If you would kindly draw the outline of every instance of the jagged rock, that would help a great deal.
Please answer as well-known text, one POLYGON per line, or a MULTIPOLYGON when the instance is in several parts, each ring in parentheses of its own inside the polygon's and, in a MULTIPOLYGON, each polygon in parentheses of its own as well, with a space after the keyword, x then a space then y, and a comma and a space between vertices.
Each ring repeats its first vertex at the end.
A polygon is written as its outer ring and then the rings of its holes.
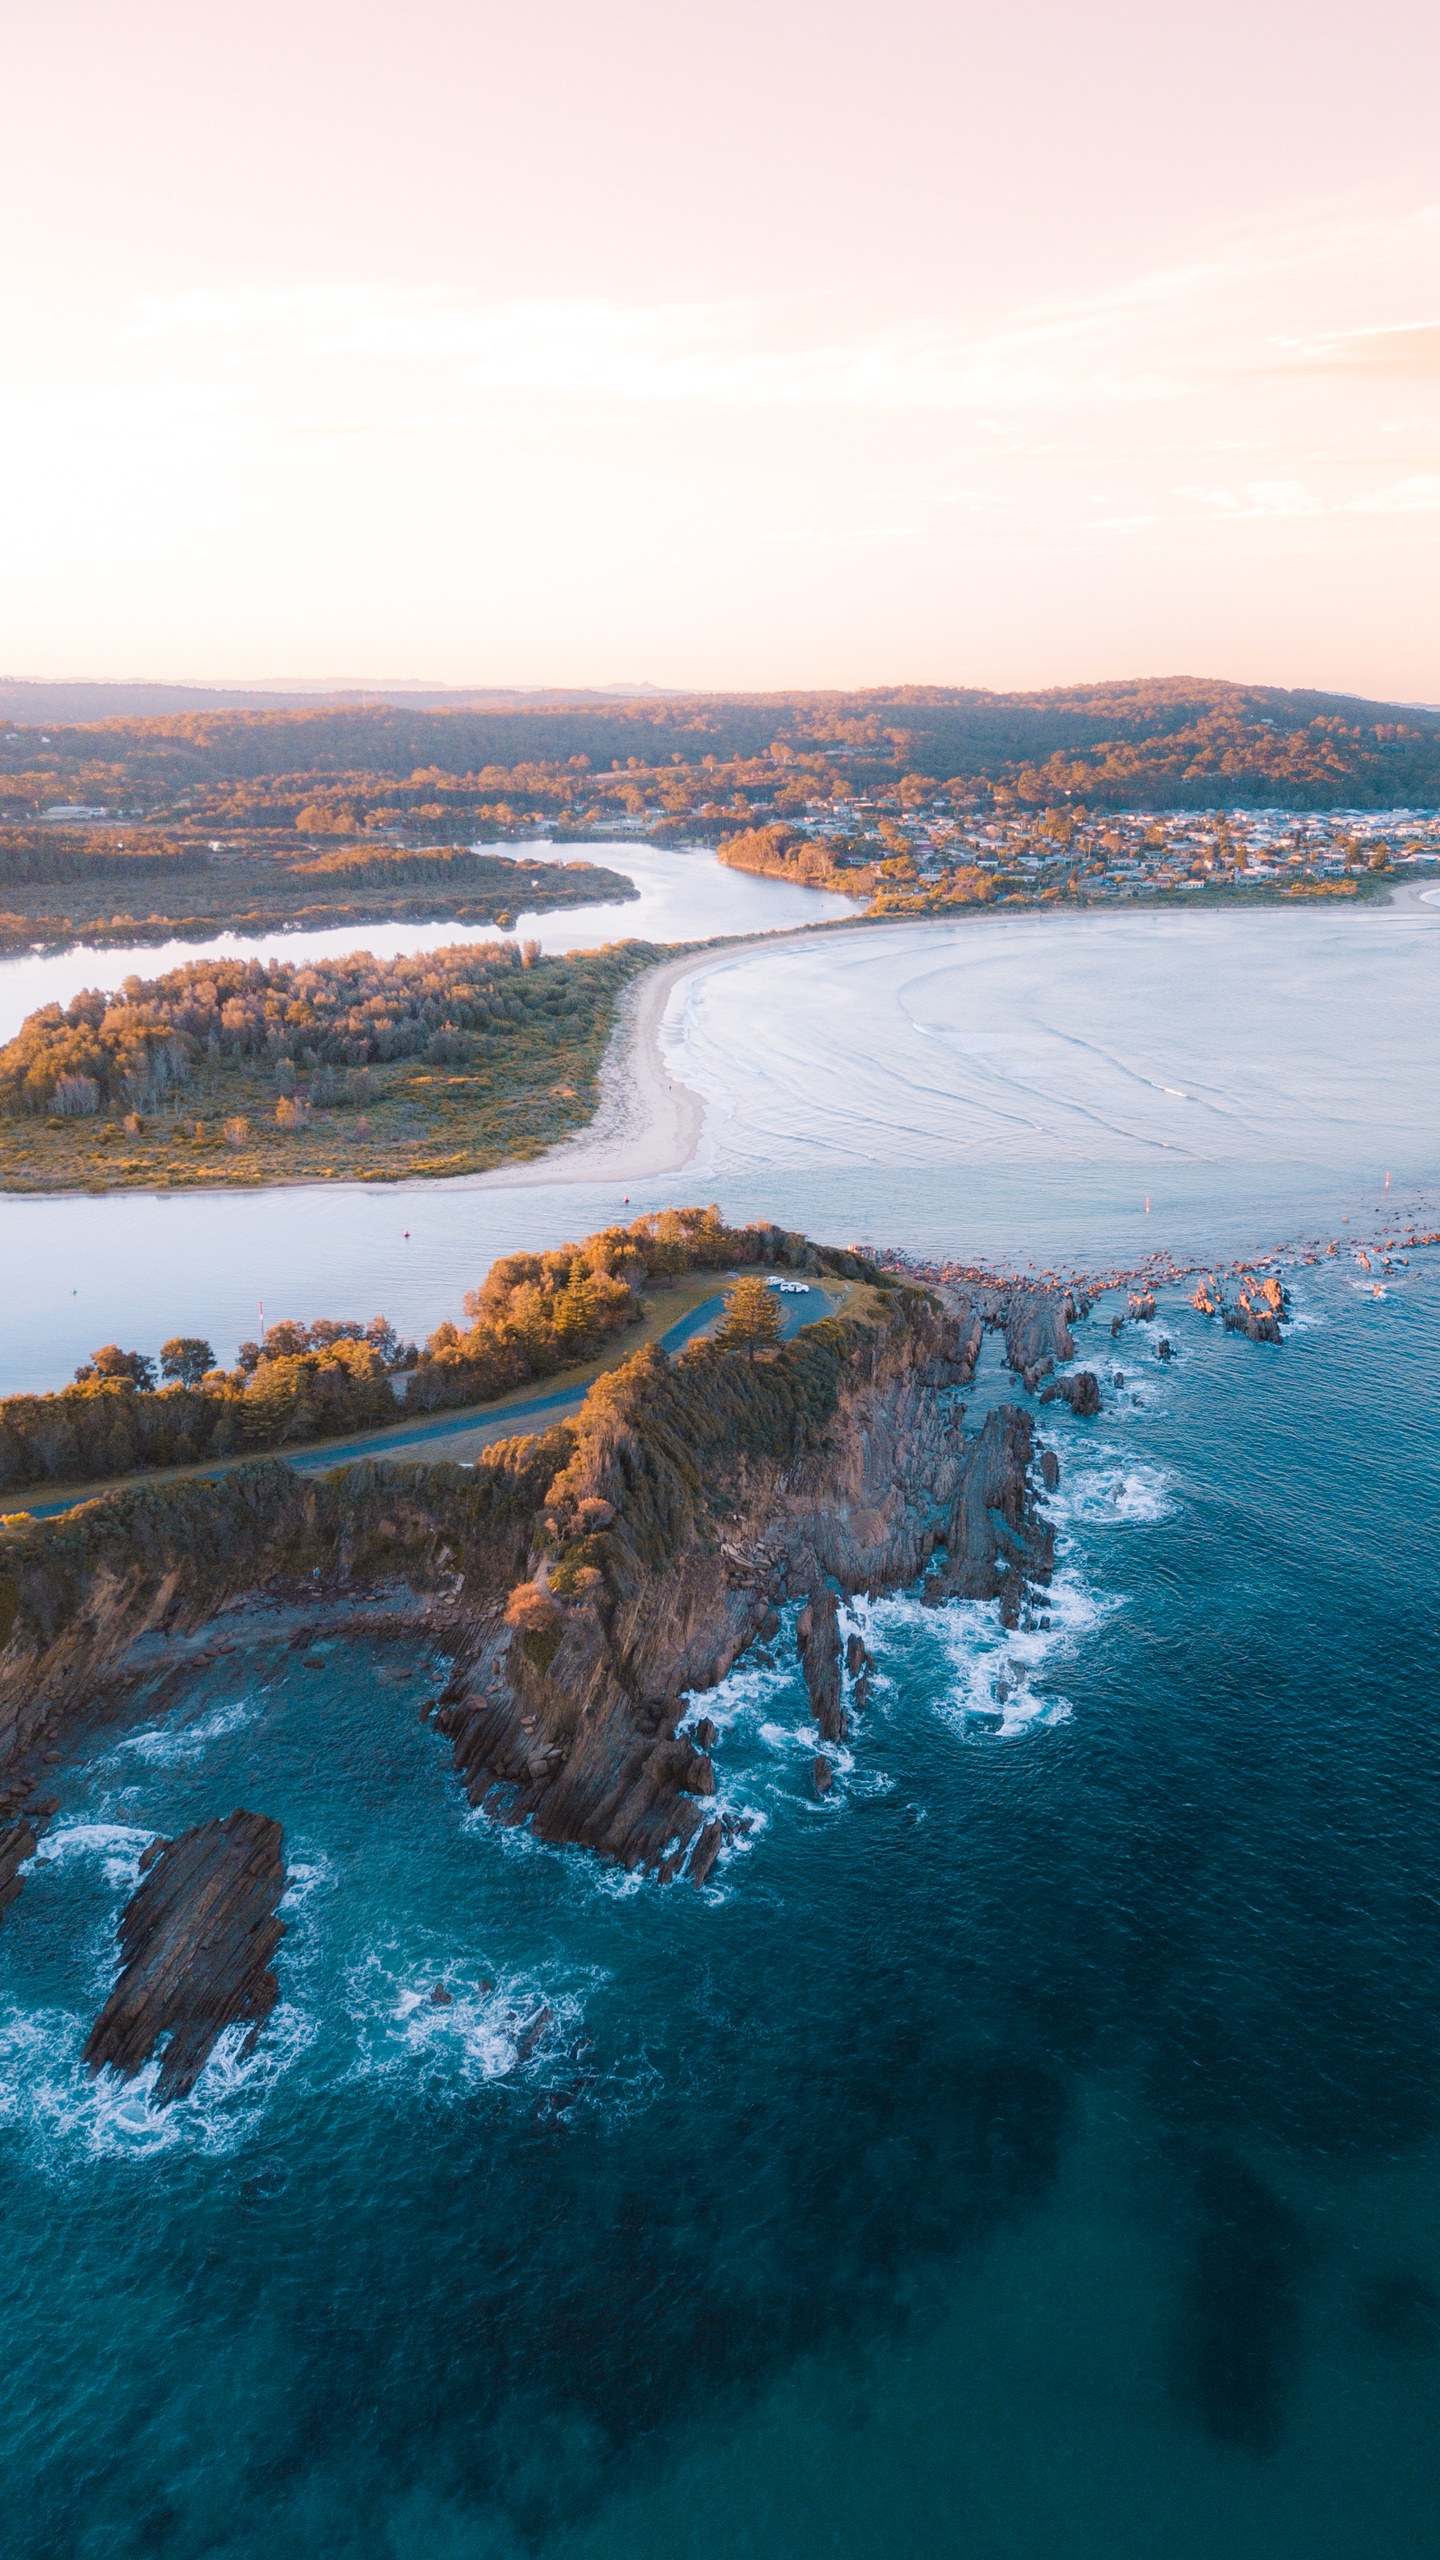
POLYGON ((441 2007, 453 2005, 453 1995, 443 1982, 437 1982, 432 1988, 429 1998, 432 2006, 441 2007))
POLYGON ((841 1689, 841 1644, 836 1596, 824 1584, 815 1586, 797 1624, 799 1652, 816 1725, 823 1739, 833 1742, 844 1738, 847 1728, 841 1689))
POLYGON ((1004 1334, 1007 1363, 1033 1393, 1040 1379, 1049 1375, 1056 1363, 1065 1363, 1074 1356, 1075 1346, 1069 1323, 1077 1314, 1075 1298, 1067 1291, 1042 1288, 1019 1288, 989 1293, 981 1300, 986 1322, 997 1326, 1004 1334))
POLYGON ((1209 1318, 1222 1311, 1223 1303, 1221 1293, 1211 1278, 1201 1278, 1193 1294, 1191 1304, 1209 1318))
POLYGON ((30 1824, 23 1820, 0 1830, 0 1914, 17 1897, 22 1888, 23 1879, 17 1870, 34 1854, 38 1837, 30 1824))
POLYGON ((1129 1299, 1129 1309, 1131 1316, 1140 1321, 1153 1320, 1156 1310, 1156 1303, 1153 1294, 1148 1291, 1131 1292, 1129 1299))
POLYGON ((516 2038, 515 2049, 515 2066, 518 2067, 530 2059, 553 2019, 553 2010, 546 2003, 525 2024, 516 2038))
POLYGON ((824 1798, 832 1791, 834 1780, 834 1772, 831 1762, 822 1755, 816 1755, 812 1765, 812 1779, 816 1797, 824 1798))
POLYGON ((697 1749, 704 1753, 709 1753, 719 1738, 719 1729, 709 1717, 701 1717, 692 1728, 693 1739, 697 1749))
POLYGON ((1168 1337, 1161 1337, 1157 1344, 1157 1357, 1163 1361, 1169 1361, 1173 1356, 1173 1347, 1168 1337))
POLYGON ((1227 1331, 1240 1333, 1252 1341, 1263 1341, 1278 1345, 1284 1342, 1278 1318, 1271 1311, 1256 1312, 1242 1305, 1234 1309, 1226 1308, 1222 1317, 1227 1331))
POLYGON ((927 1580, 923 1596, 931 1606, 952 1598, 1008 1598, 1009 1585, 1022 1588, 1026 1573, 1047 1582, 1053 1572, 1054 1531, 1040 1519, 1031 1500, 1028 1476, 1034 1439, 1028 1415, 1012 1405, 993 1409, 971 1447, 951 1518, 943 1564, 927 1580))
POLYGON ((701 1831, 691 1855, 688 1872, 690 1881, 698 1887, 706 1881, 718 1856, 723 1837, 721 1821, 713 1818, 701 1831))
POLYGON ((1078 1417, 1091 1417, 1102 1410, 1099 1382, 1093 1371, 1082 1370, 1068 1377, 1053 1380, 1046 1388, 1041 1398, 1042 1403, 1063 1399, 1078 1417))
POLYGON ((157 2107, 191 2091, 223 2030, 236 2021, 250 2020, 249 2052, 279 1993, 270 1963, 285 1929, 274 1913, 287 1885, 280 1823, 243 1810, 199 1825, 173 1841, 155 1840, 141 1860, 144 1879, 118 1923, 122 1971, 86 2042, 84 2059, 94 2071, 108 2064, 127 2077, 135 2076, 168 2033, 155 2091, 157 2107))
POLYGON ((848 1636, 845 1649, 845 1661, 847 1673, 852 1680, 859 1678, 869 1667, 871 1658, 861 1636, 853 1630, 848 1636))
POLYGON ((1042 1480, 1048 1491, 1054 1491, 1058 1486, 1060 1479, 1060 1465, 1057 1453, 1050 1449, 1045 1449, 1041 1454, 1039 1463, 1042 1480))
POLYGON ((1118 1314, 1112 1318, 1110 1330, 1112 1340, 1118 1338, 1123 1330, 1125 1319, 1122 1315, 1118 1314))

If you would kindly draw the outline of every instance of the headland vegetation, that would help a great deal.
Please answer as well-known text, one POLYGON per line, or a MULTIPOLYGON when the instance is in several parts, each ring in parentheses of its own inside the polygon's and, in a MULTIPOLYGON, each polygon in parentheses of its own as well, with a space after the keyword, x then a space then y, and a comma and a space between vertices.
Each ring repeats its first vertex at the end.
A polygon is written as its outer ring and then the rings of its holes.
POLYGON ((199 1334, 174 1337, 153 1357, 115 1344, 100 1346, 70 1385, 53 1393, 0 1398, 0 1490, 101 1481, 109 1477, 300 1446, 447 1411, 484 1406, 529 1383, 584 1369, 614 1342, 645 1325, 652 1302, 692 1275, 760 1265, 814 1264, 804 1243, 769 1227, 729 1227, 713 1206, 657 1213, 546 1252, 503 1256, 463 1302, 463 1322, 443 1321, 420 1349, 402 1342, 386 1318, 282 1321, 241 1347, 233 1370, 216 1366, 209 1343, 199 1334))

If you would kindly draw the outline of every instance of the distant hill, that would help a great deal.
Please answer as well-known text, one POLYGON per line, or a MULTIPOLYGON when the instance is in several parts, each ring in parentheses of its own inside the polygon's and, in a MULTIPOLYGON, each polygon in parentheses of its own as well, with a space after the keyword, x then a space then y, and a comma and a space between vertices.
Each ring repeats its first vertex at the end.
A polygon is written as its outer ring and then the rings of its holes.
POLYGON ((514 774, 518 793, 540 800, 545 776, 626 772, 673 782, 692 774, 696 807, 707 789, 746 788, 790 762, 873 787, 911 775, 1031 806, 1082 800, 1098 806, 1280 805, 1298 807, 1440 805, 1440 710, 1185 677, 1120 681, 1027 694, 915 686, 850 693, 399 696, 383 701, 269 701, 177 687, 0 687, 0 708, 24 733, 0 744, 0 774, 51 776, 69 800, 155 804, 157 796, 306 775, 316 787, 344 775, 370 782, 483 777, 492 793, 514 774), (80 696, 101 714, 78 725, 72 698, 80 696))
POLYGON ((661 689, 641 683, 557 691, 549 688, 460 688, 356 681, 332 684, 295 683, 251 687, 153 682, 41 681, 0 678, 0 719, 23 726, 85 724, 218 710, 264 711, 310 707, 320 701, 346 706, 394 702, 410 706, 521 706, 538 702, 587 704, 659 696, 661 689))

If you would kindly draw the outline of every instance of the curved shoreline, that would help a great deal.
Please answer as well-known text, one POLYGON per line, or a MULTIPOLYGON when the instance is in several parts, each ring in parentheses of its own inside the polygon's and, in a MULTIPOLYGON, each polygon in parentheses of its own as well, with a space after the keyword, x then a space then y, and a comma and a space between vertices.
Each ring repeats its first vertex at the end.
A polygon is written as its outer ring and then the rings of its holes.
MULTIPOLYGON (((851 917, 759 934, 655 964, 625 991, 601 1072, 601 1101, 589 1127, 535 1160, 522 1160, 475 1175, 457 1177, 457 1187, 518 1189, 663 1178, 683 1171, 692 1163, 704 1129, 704 1097, 671 1074, 660 1041, 670 993, 683 980, 698 978, 730 962, 795 941, 810 943, 831 936, 906 930, 929 924, 1009 924, 1063 916, 1071 926, 1113 921, 1118 914, 1173 916, 1187 911, 1139 899, 1126 905, 1060 910, 1029 906, 1001 916, 980 909, 952 917, 851 917)), ((1440 920, 1440 887, 1417 880, 1396 885, 1383 903, 1385 910, 1431 908, 1440 920)))
MULTIPOLYGON (((1197 910, 1141 898, 1083 909, 1020 905, 1002 915, 981 906, 949 914, 872 917, 862 913, 683 948, 673 959, 656 962, 624 991, 601 1071, 601 1099, 589 1126, 535 1159, 517 1158, 479 1173, 442 1176, 444 1189, 527 1189, 659 1179, 683 1172, 691 1163, 704 1130, 705 1103, 698 1091, 671 1076, 660 1045, 660 1030, 673 986, 760 951, 821 938, 911 930, 931 924, 976 928, 1063 919, 1073 927, 1113 921, 1118 917, 1193 915, 1197 910)), ((105 1188, 106 1197, 215 1198, 282 1190, 323 1194, 342 1187, 331 1181, 303 1177, 275 1184, 239 1183, 105 1188)), ((1350 913, 1428 910, 1440 920, 1440 881, 1406 880, 1350 913)), ((0 1202, 24 1205, 98 1196, 90 1186, 64 1191, 0 1191, 0 1202)), ((396 1191, 426 1177, 400 1174, 372 1179, 367 1188, 396 1191)), ((1278 896, 1245 912, 1279 912, 1284 903, 1278 896)))

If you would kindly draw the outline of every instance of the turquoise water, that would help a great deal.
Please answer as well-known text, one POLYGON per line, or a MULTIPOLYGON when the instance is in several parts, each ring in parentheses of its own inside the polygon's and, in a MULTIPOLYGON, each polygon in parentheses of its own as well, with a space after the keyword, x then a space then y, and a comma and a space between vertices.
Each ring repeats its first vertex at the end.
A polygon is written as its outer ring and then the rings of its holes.
POLYGON ((1092 1325, 1084 1352, 1127 1380, 1093 1424, 1060 1415, 1062 1564, 1049 1633, 1007 1637, 987 1607, 929 1613, 900 1598, 861 1611, 882 1675, 833 1798, 811 1800, 804 1695, 783 1640, 712 1695, 722 1792, 762 1820, 702 1894, 619 1879, 472 1817, 419 1710, 436 1668, 403 1647, 239 1655, 206 1672, 163 1723, 144 1714, 56 1776, 63 1808, 0 1932, 0 2151, 7 2549, 17 2556, 366 2560, 888 2560, 923 2548, 972 2560, 1429 2560, 1440 2481, 1440 1775, 1436 1673, 1440 1268, 1418 1256, 1378 1300, 1351 1264, 1296 1275, 1296 1327, 1280 1353, 1216 1334, 1177 1300, 1116 1346, 1092 1325), (78 2047, 108 1983, 112 1931, 146 1837, 243 1803, 284 1820, 292 1883, 278 2007, 251 2063, 224 2056, 166 2117, 80 2074, 78 2047))

